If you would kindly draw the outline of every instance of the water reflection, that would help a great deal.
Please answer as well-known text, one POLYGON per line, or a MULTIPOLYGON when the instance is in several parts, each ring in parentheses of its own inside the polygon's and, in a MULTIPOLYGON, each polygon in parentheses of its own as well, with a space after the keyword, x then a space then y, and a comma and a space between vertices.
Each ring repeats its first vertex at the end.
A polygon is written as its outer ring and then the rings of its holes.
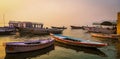
POLYGON ((107 55, 98 49, 97 48, 93 48, 83 47, 73 46, 64 44, 58 43, 60 42, 55 42, 55 46, 58 46, 63 47, 69 49, 75 50, 76 52, 80 52, 81 51, 85 53, 97 55, 103 57, 107 57, 107 55))
POLYGON ((120 59, 120 38, 119 40, 116 44, 116 48, 117 54, 117 59, 120 59))
POLYGON ((49 52, 53 50, 54 50, 54 45, 51 46, 40 50, 38 50, 29 52, 21 53, 10 54, 6 54, 6 55, 5 59, 30 59, 34 57, 40 57, 41 55, 48 54, 49 56, 49 52))
POLYGON ((83 30, 64 30, 63 35, 68 36, 70 36, 78 38, 82 38, 88 40, 88 39, 90 40, 94 40, 100 42, 108 43, 109 45, 106 47, 104 47, 99 49, 93 48, 95 49, 91 48, 79 47, 70 46, 62 44, 59 44, 61 45, 55 43, 56 47, 55 45, 55 51, 54 48, 50 47, 52 49, 49 49, 49 48, 36 51, 23 53, 15 54, 7 54, 6 56, 5 51, 5 46, 4 48, 3 43, 7 42, 22 41, 32 40, 36 39, 40 39, 49 38, 49 36, 41 36, 36 35, 21 37, 15 37, 14 35, 4 36, 0 36, 0 59, 5 59, 3 58, 8 59, 32 59, 30 58, 37 59, 116 59, 116 58, 120 59, 120 42, 118 42, 118 40, 109 39, 95 38, 91 37, 90 34, 86 33, 85 34, 83 30))
POLYGON ((1 42, 0 45, 0 59, 4 59, 5 55, 6 55, 5 52, 5 46, 1 45, 1 42))

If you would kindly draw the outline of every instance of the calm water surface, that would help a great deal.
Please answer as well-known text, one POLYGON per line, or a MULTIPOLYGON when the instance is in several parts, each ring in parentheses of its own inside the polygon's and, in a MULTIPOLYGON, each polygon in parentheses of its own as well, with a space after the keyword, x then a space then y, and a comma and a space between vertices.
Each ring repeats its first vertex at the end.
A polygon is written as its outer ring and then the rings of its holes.
POLYGON ((72 37, 81 38, 87 40, 91 40, 101 42, 108 43, 109 45, 110 46, 99 48, 94 48, 78 47, 70 46, 56 42, 55 43, 55 44, 47 48, 40 50, 29 52, 22 53, 10 54, 6 54, 5 51, 5 44, 4 44, 5 42, 20 41, 24 41, 43 38, 47 38, 50 36, 39 36, 27 37, 23 37, 19 38, 14 36, 15 35, 5 36, 0 36, 0 59, 119 59, 120 51, 120 45, 118 41, 119 40, 107 39, 103 39, 99 38, 91 37, 89 33, 85 33, 85 31, 83 30, 72 30, 66 29, 68 30, 64 30, 63 35, 72 36, 72 37))

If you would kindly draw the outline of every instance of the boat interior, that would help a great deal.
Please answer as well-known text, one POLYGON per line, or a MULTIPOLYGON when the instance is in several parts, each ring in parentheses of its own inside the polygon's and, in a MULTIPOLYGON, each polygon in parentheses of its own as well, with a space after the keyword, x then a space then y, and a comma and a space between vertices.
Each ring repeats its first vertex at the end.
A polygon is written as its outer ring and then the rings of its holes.
POLYGON ((64 39, 73 41, 82 42, 80 40, 76 40, 71 38, 64 38, 64 39))
POLYGON ((25 42, 25 44, 40 44, 42 42, 25 42))

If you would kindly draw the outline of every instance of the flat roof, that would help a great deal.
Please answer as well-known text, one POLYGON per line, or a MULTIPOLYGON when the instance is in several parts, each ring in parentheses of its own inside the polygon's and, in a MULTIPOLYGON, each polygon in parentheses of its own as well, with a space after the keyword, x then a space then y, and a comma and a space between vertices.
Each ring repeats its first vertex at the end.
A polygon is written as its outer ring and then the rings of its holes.
POLYGON ((43 26, 43 23, 34 22, 22 21, 9 21, 9 23, 27 23, 38 24, 42 24, 43 26))

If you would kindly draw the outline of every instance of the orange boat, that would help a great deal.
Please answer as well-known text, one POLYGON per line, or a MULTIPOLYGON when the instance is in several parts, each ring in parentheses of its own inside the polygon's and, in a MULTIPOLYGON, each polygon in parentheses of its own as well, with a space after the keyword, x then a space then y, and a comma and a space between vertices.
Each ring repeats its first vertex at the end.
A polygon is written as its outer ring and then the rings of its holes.
POLYGON ((120 38, 120 35, 114 34, 108 34, 96 33, 91 33, 91 36, 96 37, 103 38, 116 39, 120 38))
POLYGON ((105 43, 96 42, 88 40, 80 39, 70 37, 61 35, 59 34, 50 34, 52 37, 53 39, 54 37, 55 41, 59 42, 70 45, 77 46, 91 47, 103 47, 108 45, 105 43))

